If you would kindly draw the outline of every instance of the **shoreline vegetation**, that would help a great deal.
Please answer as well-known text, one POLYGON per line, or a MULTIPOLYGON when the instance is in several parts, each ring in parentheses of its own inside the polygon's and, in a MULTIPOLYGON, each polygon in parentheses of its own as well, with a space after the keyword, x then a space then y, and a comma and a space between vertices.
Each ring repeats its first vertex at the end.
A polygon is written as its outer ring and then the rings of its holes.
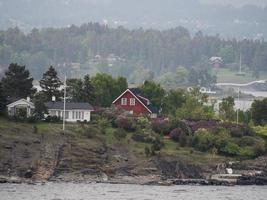
POLYGON ((100 183, 123 184, 160 185, 221 185, 225 186, 240 185, 267 185, 267 175, 266 171, 267 159, 266 154, 253 158, 238 156, 225 156, 210 151, 202 152, 191 147, 181 145, 171 139, 161 136, 159 140, 162 144, 161 150, 156 150, 148 155, 147 148, 148 146, 150 151, 157 147, 152 143, 136 140, 136 131, 122 131, 123 129, 111 126, 100 126, 105 128, 101 130, 99 124, 105 123, 93 120, 90 124, 83 123, 77 124, 67 124, 67 130, 64 135, 61 129, 61 124, 53 123, 28 123, 14 122, 4 119, 0 119, 0 149, 1 147, 0 164, 1 168, 0 175, 0 183, 23 183, 34 184, 47 182, 100 183), (236 175, 226 175, 226 170, 231 167, 236 175))

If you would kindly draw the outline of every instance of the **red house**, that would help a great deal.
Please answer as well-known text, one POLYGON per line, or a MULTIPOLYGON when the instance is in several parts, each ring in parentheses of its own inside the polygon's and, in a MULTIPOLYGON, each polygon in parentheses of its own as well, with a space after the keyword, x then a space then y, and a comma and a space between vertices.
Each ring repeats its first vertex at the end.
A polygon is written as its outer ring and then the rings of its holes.
POLYGON ((128 89, 120 95, 117 99, 113 101, 113 105, 114 105, 118 108, 123 109, 130 112, 130 113, 138 115, 141 114, 148 115, 152 118, 157 118, 158 110, 154 107, 151 105, 150 100, 142 96, 140 90, 136 88, 131 88, 133 89, 128 89))

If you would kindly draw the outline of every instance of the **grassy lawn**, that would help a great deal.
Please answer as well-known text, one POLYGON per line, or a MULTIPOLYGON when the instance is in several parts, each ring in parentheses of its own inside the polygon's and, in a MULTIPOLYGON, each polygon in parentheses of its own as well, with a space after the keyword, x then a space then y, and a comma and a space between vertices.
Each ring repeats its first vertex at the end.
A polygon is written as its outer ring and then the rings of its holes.
POLYGON ((266 72, 262 72, 261 71, 260 76, 258 79, 253 77, 251 72, 246 72, 245 76, 239 76, 238 77, 237 72, 229 70, 230 69, 220 69, 217 71, 213 70, 213 73, 217 75, 217 82, 220 83, 245 83, 257 80, 267 80, 267 74, 266 72))

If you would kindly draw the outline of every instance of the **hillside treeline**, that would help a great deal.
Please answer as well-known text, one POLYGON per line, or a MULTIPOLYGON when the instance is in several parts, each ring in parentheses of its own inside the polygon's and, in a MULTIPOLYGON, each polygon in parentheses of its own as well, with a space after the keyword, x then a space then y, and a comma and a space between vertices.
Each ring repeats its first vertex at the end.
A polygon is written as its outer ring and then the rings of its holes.
POLYGON ((40 79, 42 73, 48 65, 54 65, 59 72, 68 71, 76 71, 74 76, 78 76, 87 73, 105 72, 117 76, 122 76, 126 77, 133 82, 140 82, 146 79, 151 79, 169 72, 176 72, 178 67, 201 69, 206 69, 210 67, 209 58, 213 56, 221 56, 224 60, 225 67, 232 68, 238 68, 240 53, 242 56, 242 63, 249 70, 253 71, 256 77, 262 71, 267 70, 267 43, 263 41, 245 39, 241 40, 233 39, 226 40, 222 39, 218 36, 208 36, 198 32, 192 37, 188 30, 182 27, 162 31, 149 29, 150 30, 138 29, 129 30, 122 27, 112 28, 95 23, 88 23, 79 27, 73 25, 67 28, 48 28, 40 30, 34 28, 29 34, 25 34, 17 28, 11 28, 5 31, 0 31, 0 64, 2 68, 10 63, 15 62, 27 66, 35 78, 40 79))

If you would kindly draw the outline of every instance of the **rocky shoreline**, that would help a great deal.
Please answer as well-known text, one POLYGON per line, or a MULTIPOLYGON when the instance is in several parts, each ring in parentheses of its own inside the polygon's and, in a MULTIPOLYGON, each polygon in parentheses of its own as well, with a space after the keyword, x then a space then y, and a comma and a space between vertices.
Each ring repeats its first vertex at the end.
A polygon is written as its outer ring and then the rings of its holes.
POLYGON ((50 181, 43 181, 18 177, 14 177, 0 176, 0 184, 44 184, 49 182, 60 183, 84 183, 89 184, 94 183, 117 184, 123 184, 146 185, 162 186, 183 185, 190 185, 213 186, 233 186, 240 185, 238 186, 253 185, 260 186, 267 185, 267 174, 263 174, 254 176, 250 175, 242 175, 235 178, 222 179, 218 178, 214 179, 215 178, 209 179, 167 179, 163 180, 161 176, 138 176, 134 177, 128 176, 121 176, 114 178, 110 178, 104 177, 98 178, 92 177, 72 179, 66 178, 62 178, 64 177, 48 180, 50 181))

